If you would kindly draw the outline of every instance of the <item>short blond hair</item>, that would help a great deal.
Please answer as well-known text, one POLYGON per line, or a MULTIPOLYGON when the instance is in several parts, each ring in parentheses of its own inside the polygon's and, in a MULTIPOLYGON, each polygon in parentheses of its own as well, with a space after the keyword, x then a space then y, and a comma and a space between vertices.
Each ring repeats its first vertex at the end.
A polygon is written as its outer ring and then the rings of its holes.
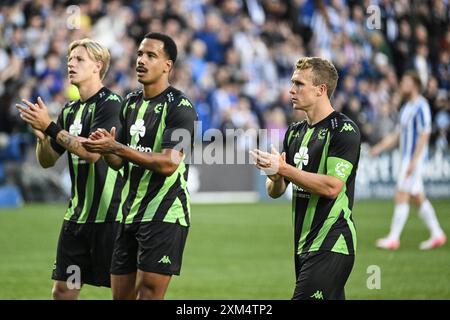
POLYGON ((67 55, 70 56, 70 54, 76 47, 81 46, 85 47, 89 57, 94 61, 98 62, 98 61, 102 62, 102 67, 100 71, 100 78, 102 81, 104 77, 109 68, 110 62, 110 54, 107 48, 103 46, 97 42, 89 38, 85 38, 80 40, 76 40, 70 43, 67 55))
POLYGON ((337 71, 334 65, 329 61, 325 59, 318 57, 303 57, 298 60, 296 64, 296 69, 301 70, 312 69, 312 81, 315 86, 322 84, 325 84, 327 88, 327 95, 329 99, 330 99, 336 87, 339 76, 337 71))

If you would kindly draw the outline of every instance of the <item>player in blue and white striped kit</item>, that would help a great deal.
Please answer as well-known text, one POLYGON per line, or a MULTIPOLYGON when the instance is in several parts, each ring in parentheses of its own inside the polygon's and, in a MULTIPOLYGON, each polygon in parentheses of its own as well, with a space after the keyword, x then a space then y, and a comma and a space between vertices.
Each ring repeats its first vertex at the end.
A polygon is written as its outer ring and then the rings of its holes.
POLYGON ((422 174, 427 157, 429 138, 431 130, 431 115, 428 101, 420 94, 421 84, 418 74, 414 71, 407 71, 403 77, 401 83, 401 94, 406 101, 400 112, 400 123, 396 131, 386 137, 372 148, 371 153, 373 157, 386 149, 393 147, 400 139, 401 162, 395 196, 395 207, 389 235, 377 241, 376 245, 380 248, 394 250, 400 246, 400 236, 409 214, 409 205, 410 199, 418 209, 419 215, 430 231, 431 235, 429 239, 421 243, 419 247, 423 250, 432 249, 443 245, 446 241, 446 237, 439 224, 433 207, 425 195, 423 183, 422 174))

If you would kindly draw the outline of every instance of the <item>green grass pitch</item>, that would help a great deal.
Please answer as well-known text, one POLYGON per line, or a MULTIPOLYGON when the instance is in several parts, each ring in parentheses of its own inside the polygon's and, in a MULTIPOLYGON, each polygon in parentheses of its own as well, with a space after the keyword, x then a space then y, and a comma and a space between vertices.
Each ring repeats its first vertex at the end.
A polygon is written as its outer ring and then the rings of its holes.
MULTIPOLYGON (((294 286, 292 217, 289 202, 271 202, 269 203, 217 205, 194 205, 192 209, 192 224, 185 251, 181 277, 172 278, 166 298, 171 299, 290 299, 294 286)), ((418 243, 428 237, 428 233, 413 208, 404 231, 400 249, 394 252, 381 251, 374 247, 375 240, 388 232, 393 206, 392 201, 358 201, 354 208, 354 218, 358 234, 358 246, 355 265, 346 287, 347 299, 450 299, 450 247, 448 243, 439 249, 423 252, 418 249, 418 243), (379 266, 381 273, 381 289, 368 289, 367 280, 371 275, 367 271, 371 265, 379 266)), ((52 282, 50 276, 55 254, 57 240, 65 205, 41 205, 35 204, 12 210, 0 209, 0 299, 50 299, 52 282)), ((450 235, 450 200, 434 200, 434 204, 443 229, 450 235)), ((80 299, 111 299, 110 289, 86 286, 82 291, 80 299)))

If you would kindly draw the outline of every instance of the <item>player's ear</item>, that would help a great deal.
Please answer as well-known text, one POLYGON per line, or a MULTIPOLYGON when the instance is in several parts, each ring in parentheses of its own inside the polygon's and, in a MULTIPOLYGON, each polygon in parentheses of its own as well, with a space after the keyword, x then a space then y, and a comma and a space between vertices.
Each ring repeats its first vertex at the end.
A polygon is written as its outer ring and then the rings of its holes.
POLYGON ((327 88, 325 84, 322 84, 318 86, 317 96, 327 95, 327 88))
POLYGON ((172 70, 173 66, 173 61, 171 60, 166 60, 165 64, 166 66, 164 71, 165 73, 169 73, 172 70))
POLYGON ((103 66, 103 63, 100 61, 96 61, 95 65, 96 67, 94 72, 97 73, 101 74, 100 73, 100 72, 103 66))

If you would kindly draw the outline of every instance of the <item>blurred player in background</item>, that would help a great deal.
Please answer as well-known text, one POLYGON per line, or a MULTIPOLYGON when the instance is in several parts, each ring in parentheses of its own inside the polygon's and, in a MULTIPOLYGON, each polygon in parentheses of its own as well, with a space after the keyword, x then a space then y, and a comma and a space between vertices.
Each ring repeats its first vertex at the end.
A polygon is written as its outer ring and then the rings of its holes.
POLYGON ((416 71, 407 71, 402 78, 400 89, 403 97, 406 101, 400 112, 400 122, 396 131, 386 137, 372 148, 371 155, 376 156, 385 150, 394 147, 400 139, 401 164, 396 188, 394 213, 389 234, 384 238, 377 240, 376 246, 383 249, 396 250, 400 245, 400 236, 408 217, 410 199, 418 209, 420 218, 424 221, 431 234, 429 239, 420 243, 420 249, 425 250, 432 249, 443 245, 446 241, 446 237, 439 224, 433 207, 425 195, 422 174, 426 160, 431 129, 431 116, 429 104, 421 94, 421 81, 416 71))
POLYGON ((67 103, 63 108, 56 123, 50 119, 45 102, 39 97, 35 104, 23 99, 28 108, 18 105, 22 119, 31 125, 37 138, 36 154, 40 165, 44 168, 52 167, 60 156, 67 150, 72 188, 72 193, 59 237, 56 260, 52 276, 54 280, 53 299, 77 299, 82 285, 87 284, 110 287, 110 269, 113 245, 121 216, 117 214, 119 208, 122 183, 121 175, 109 168, 99 154, 87 151, 80 143, 98 128, 109 128, 119 125, 119 116, 121 104, 121 98, 102 85, 102 81, 109 67, 110 57, 108 50, 95 41, 88 39, 82 39, 71 43, 68 50, 68 74, 70 83, 77 86, 81 99, 67 103), (75 283, 78 270, 80 283, 75 283))
POLYGON ((149 33, 144 37, 137 51, 136 69, 138 81, 143 84, 143 89, 130 93, 125 100, 121 114, 122 130, 118 130, 116 142, 114 128, 109 132, 103 129, 96 131, 83 144, 89 151, 102 153, 112 168, 119 169, 123 167, 126 180, 122 194, 123 202, 121 208, 124 218, 115 246, 111 270, 113 299, 163 299, 172 275, 180 275, 183 253, 190 223, 190 203, 187 188, 188 166, 185 162, 185 156, 191 149, 193 143, 194 125, 197 115, 193 106, 183 93, 169 85, 169 75, 177 58, 177 46, 170 36, 158 33, 149 33))
POLYGON ((352 216, 356 170, 359 162, 361 137, 358 127, 345 115, 335 111, 329 101, 336 87, 338 76, 336 69, 329 61, 315 57, 305 57, 298 61, 291 79, 292 83, 290 94, 294 109, 306 111, 306 120, 290 125, 284 139, 282 155, 273 148, 271 154, 256 149, 250 153, 256 161, 256 166, 265 171, 268 176, 266 186, 268 194, 273 198, 278 198, 284 193, 289 183, 293 184, 293 204, 295 236, 295 256, 296 286, 292 299, 345 299, 344 287, 352 269, 356 247, 356 234, 352 216))

